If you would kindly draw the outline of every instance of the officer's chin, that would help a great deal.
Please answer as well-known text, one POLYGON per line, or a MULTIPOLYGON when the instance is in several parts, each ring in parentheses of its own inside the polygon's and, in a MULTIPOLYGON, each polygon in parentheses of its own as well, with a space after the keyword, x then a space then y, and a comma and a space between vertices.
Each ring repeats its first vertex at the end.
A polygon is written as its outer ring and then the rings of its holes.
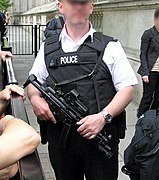
POLYGON ((85 25, 85 23, 89 20, 86 18, 78 19, 78 18, 74 20, 73 19, 72 24, 79 26, 85 25))

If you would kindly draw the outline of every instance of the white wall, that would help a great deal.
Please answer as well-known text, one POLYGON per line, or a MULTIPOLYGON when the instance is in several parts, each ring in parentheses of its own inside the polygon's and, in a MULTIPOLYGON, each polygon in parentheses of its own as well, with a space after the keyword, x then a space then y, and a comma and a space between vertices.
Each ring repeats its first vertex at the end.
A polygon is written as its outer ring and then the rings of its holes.
POLYGON ((112 35, 116 37, 121 41, 123 46, 126 47, 135 49, 139 49, 140 45, 139 40, 140 42, 140 38, 144 30, 150 28, 153 24, 153 17, 154 9, 150 10, 143 10, 138 9, 134 10, 129 10, 123 11, 125 10, 115 11, 105 11, 103 14, 103 31, 107 34, 108 34, 112 35))

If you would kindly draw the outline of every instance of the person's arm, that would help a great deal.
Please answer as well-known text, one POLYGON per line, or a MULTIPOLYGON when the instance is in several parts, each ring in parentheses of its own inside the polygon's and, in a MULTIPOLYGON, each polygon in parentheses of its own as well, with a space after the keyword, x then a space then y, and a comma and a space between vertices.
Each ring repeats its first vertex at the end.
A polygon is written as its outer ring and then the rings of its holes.
POLYGON ((139 74, 143 77, 141 78, 145 81, 144 82, 148 83, 149 81, 149 77, 148 79, 149 73, 148 62, 147 58, 148 50, 151 38, 149 30, 148 30, 144 32, 141 38, 141 42, 140 53, 140 59, 141 63, 138 73, 139 71, 139 74))
POLYGON ((23 157, 34 152, 34 151, 40 142, 40 137, 38 133, 29 125, 23 121, 12 116, 7 116, 0 120, 0 130, 1 134, 0 139, 0 170, 12 165, 18 161, 23 157))
POLYGON ((6 108, 7 107, 11 97, 11 93, 14 92, 18 93, 19 95, 23 97, 23 99, 25 99, 24 90, 24 89, 16 85, 8 85, 4 90, 0 92, 0 114, 1 116, 4 112, 6 108))
POLYGON ((13 56, 11 52, 7 51, 1 51, 0 49, 0 60, 1 58, 4 62, 5 60, 5 59, 7 56, 12 58, 13 56))

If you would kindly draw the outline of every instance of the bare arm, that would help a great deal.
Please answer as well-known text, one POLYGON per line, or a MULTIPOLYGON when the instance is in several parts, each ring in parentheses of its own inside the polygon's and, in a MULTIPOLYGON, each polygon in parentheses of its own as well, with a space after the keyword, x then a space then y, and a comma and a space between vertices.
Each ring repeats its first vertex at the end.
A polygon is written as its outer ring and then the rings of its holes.
POLYGON ((119 91, 117 93, 113 99, 110 103, 106 108, 103 108, 111 115, 113 116, 111 117, 114 117, 120 114, 127 106, 132 100, 134 96, 134 90, 133 86, 130 86, 126 87, 119 91))
POLYGON ((140 67, 140 74, 143 78, 143 76, 148 76, 149 74, 148 61, 147 56, 149 47, 152 37, 151 32, 150 34, 150 30, 146 30, 143 34, 141 38, 141 42, 140 53, 141 66, 140 67))
POLYGON ((19 119, 15 118, 14 118, 11 116, 5 116, 0 122, 0 131, 2 135, 0 137, 0 170, 1 170, 15 163, 20 159, 25 156, 32 153, 36 148, 40 142, 40 137, 33 128, 23 121, 19 119))
MULTIPOLYGON (((103 128, 105 124, 105 121, 103 117, 102 113, 98 113, 98 114, 91 115, 84 118, 76 124, 80 125, 80 126, 77 131, 86 138, 91 139, 95 137, 103 128)), ((125 108, 132 100, 134 95, 134 90, 133 86, 128 86, 117 92, 117 93, 107 107, 104 108, 106 111, 107 112, 114 117, 121 113, 125 108)))

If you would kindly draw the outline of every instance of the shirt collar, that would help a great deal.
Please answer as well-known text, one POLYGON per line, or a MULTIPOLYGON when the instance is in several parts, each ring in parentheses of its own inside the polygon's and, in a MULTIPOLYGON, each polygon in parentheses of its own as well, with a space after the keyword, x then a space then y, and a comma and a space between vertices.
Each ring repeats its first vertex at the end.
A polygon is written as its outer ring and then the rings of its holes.
MULTIPOLYGON (((89 31, 80 39, 84 38, 85 39, 89 36, 91 36, 91 42, 93 42, 93 36, 94 32, 95 32, 97 31, 93 28, 91 22, 90 24, 90 28, 89 31)), ((72 40, 71 38, 67 33, 66 29, 66 25, 64 25, 64 26, 59 37, 59 42, 62 38, 66 38, 72 40)))

